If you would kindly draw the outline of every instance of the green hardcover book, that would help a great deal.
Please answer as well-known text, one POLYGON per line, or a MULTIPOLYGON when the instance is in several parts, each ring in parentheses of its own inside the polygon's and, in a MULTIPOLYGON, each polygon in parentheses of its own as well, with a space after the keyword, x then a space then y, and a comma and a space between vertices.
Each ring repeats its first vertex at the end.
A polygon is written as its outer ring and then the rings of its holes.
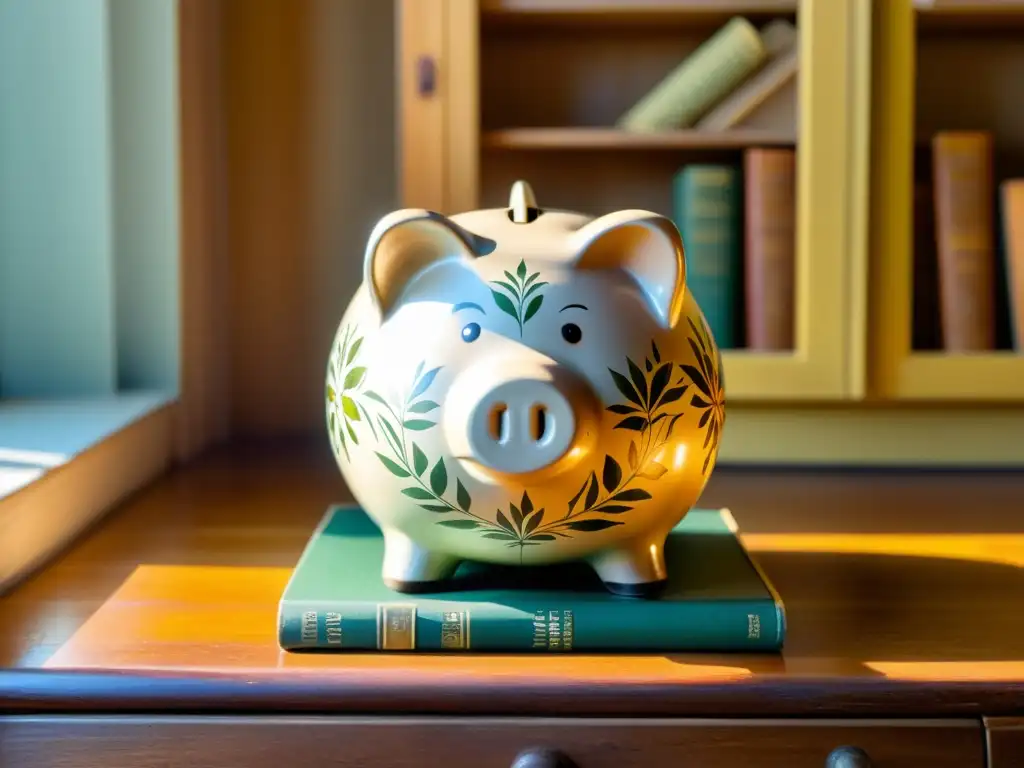
POLYGON ((620 128, 636 131, 655 131, 690 127, 760 67, 767 55, 764 43, 757 29, 744 18, 736 16, 699 47, 631 108, 618 122, 620 128))
POLYGON ((739 167, 730 165, 692 164, 684 167, 673 180, 673 217, 680 231, 685 248, 687 288, 698 302, 718 346, 723 349, 736 348, 740 342, 738 331, 742 306, 743 232, 742 183, 739 167))
POLYGON ((462 564, 447 592, 407 595, 390 590, 381 579, 383 539, 379 529, 359 507, 349 505, 330 507, 302 553, 279 603, 278 641, 284 650, 346 650, 588 652, 776 651, 782 647, 785 629, 783 604, 771 584, 743 546, 729 510, 693 509, 667 538, 666 557, 669 582, 659 599, 647 600, 619 597, 607 592, 587 564, 575 563, 526 568, 462 564))

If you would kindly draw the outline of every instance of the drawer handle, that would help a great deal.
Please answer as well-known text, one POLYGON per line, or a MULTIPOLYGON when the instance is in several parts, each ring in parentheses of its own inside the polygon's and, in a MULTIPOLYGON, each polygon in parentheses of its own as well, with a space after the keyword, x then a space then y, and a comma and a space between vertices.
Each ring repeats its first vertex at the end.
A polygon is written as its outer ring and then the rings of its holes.
POLYGON ((519 753, 513 761, 511 768, 577 768, 576 764, 565 755, 560 752, 546 749, 530 748, 519 753))
POLYGON ((826 763, 826 768, 871 768, 871 762, 867 754, 859 748, 847 746, 843 746, 835 749, 829 754, 826 763))

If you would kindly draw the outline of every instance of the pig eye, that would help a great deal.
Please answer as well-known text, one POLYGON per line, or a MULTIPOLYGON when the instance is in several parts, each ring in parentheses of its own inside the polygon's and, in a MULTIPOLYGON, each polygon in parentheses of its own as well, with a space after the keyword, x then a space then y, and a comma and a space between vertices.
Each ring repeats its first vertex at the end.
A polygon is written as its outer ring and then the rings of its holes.
POLYGON ((480 325, 475 322, 471 322, 462 328, 461 335, 463 339, 467 343, 475 341, 479 337, 481 330, 480 325))
POLYGON ((582 339, 582 332, 579 326, 574 323, 568 323, 562 326, 561 331, 562 336, 569 344, 576 344, 582 339))

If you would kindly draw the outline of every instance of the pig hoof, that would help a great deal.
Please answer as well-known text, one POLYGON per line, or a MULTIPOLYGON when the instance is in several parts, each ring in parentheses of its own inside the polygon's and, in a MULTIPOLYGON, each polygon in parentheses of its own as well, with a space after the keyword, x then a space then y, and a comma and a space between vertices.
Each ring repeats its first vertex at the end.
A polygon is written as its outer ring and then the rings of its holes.
POLYGON ((657 596, 667 583, 667 577, 662 542, 654 543, 648 541, 641 544, 637 543, 603 552, 592 559, 591 564, 606 588, 614 594, 630 597, 645 598, 657 596))
POLYGON ((391 589, 403 593, 419 593, 440 590, 456 571, 459 561, 447 554, 427 551, 403 534, 396 532, 386 532, 384 536, 385 542, 385 551, 382 572, 383 583, 391 589))
POLYGON ((632 583, 604 582, 605 587, 612 593, 620 596, 627 597, 645 599, 657 597, 664 589, 667 582, 666 580, 643 583, 632 583))

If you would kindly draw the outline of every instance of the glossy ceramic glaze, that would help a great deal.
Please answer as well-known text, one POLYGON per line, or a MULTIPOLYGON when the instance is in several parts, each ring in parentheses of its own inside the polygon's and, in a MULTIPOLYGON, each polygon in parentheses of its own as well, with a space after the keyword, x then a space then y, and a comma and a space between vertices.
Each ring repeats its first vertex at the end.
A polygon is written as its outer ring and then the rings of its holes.
POLYGON ((326 393, 327 421, 332 449, 351 492, 385 533, 384 580, 401 591, 439 589, 462 560, 529 565, 585 558, 611 591, 637 596, 654 592, 665 577, 662 546, 667 533, 695 503, 713 470, 724 423, 724 388, 720 355, 700 310, 686 290, 683 243, 672 221, 648 211, 628 210, 597 217, 539 208, 528 185, 517 181, 508 207, 446 216, 423 210, 401 210, 384 217, 372 232, 365 252, 364 279, 341 321, 329 358, 326 393))

